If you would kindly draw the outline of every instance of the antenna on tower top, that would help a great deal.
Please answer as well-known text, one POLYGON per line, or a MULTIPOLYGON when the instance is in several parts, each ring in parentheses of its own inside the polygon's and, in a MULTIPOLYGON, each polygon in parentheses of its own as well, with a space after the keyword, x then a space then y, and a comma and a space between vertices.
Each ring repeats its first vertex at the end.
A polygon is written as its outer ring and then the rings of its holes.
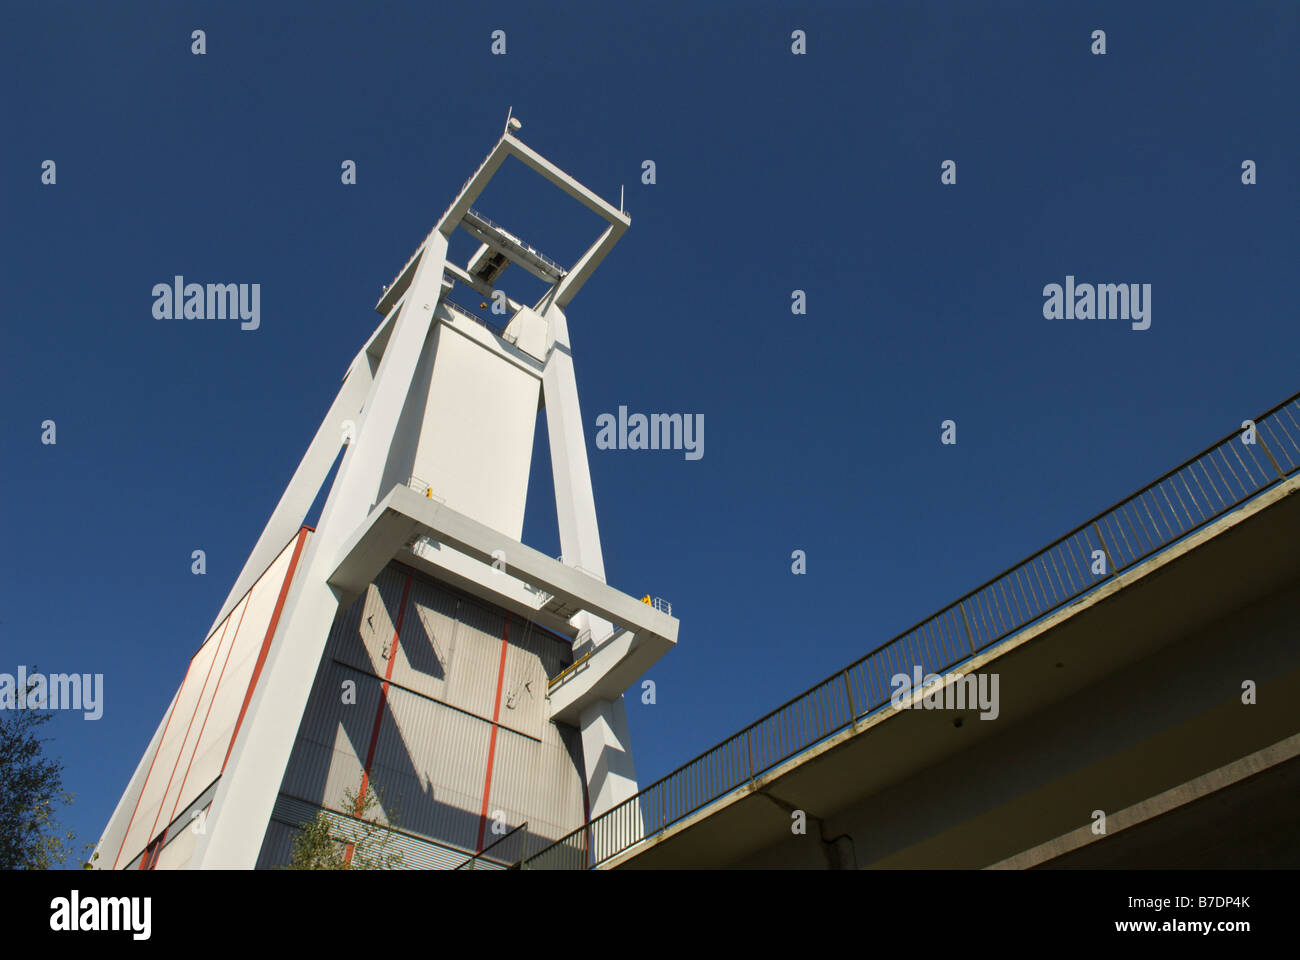
POLYGON ((511 105, 508 110, 505 133, 508 134, 513 130, 519 130, 522 126, 522 121, 513 117, 513 109, 511 105))

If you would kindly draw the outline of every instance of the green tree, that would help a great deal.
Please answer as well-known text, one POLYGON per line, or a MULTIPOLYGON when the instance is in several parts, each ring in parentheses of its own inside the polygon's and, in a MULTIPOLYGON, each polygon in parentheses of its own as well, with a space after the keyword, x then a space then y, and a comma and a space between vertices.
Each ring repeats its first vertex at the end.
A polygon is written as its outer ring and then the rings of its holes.
POLYGON ((46 757, 39 729, 54 715, 32 709, 2 709, 0 713, 0 869, 48 869, 63 865, 71 855, 75 833, 60 830, 56 817, 59 806, 70 804, 75 798, 63 788, 61 763, 46 757))
POLYGON ((352 817, 340 823, 330 818, 326 810, 319 810, 311 821, 301 824, 289 861, 282 869, 305 870, 391 869, 400 868, 404 856, 392 844, 398 816, 396 810, 390 810, 386 824, 381 820, 384 807, 381 793, 368 784, 363 795, 354 790, 345 791, 344 808, 353 811, 352 817))

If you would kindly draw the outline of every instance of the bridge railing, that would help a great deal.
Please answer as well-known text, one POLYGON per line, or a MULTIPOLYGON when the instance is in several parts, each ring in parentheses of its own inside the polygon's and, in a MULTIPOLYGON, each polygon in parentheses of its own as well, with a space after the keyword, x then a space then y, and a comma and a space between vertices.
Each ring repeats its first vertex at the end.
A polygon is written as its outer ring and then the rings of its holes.
POLYGON ((1239 429, 1030 556, 766 715, 633 796, 523 861, 524 869, 583 869, 596 867, 890 703, 892 676, 914 672, 941 674, 1051 614, 1300 471, 1300 393, 1254 419, 1253 430, 1239 429))

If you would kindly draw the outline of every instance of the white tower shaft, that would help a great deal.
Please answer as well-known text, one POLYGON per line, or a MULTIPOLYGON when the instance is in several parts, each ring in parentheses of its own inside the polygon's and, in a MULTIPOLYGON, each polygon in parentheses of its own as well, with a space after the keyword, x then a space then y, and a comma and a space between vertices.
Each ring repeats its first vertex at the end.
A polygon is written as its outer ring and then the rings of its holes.
POLYGON ((375 306, 384 319, 354 358, 338 392, 234 584, 101 841, 108 865, 251 868, 294 818, 280 807, 303 802, 340 815, 340 780, 370 782, 372 774, 421 788, 423 815, 444 824, 426 835, 430 850, 481 850, 490 804, 512 805, 518 818, 535 815, 556 840, 582 824, 581 793, 528 798, 527 786, 493 774, 498 749, 512 751, 514 769, 546 769, 554 784, 585 781, 591 817, 638 793, 622 693, 676 642, 677 620, 607 585, 566 313, 569 303, 630 224, 629 218, 516 139, 506 132, 375 306), (566 269, 471 208, 506 158, 513 157, 605 219, 608 227, 572 266, 566 269), (521 543, 535 426, 544 405, 562 556, 560 562, 521 543), (501 332, 446 296, 457 283, 508 307, 513 316, 501 332), (551 284, 533 308, 505 296, 497 283, 511 265, 551 284), (371 719, 338 707, 339 670, 371 692, 371 719), (300 530, 342 447, 343 455, 314 533, 300 530), (464 228, 480 246, 464 267, 448 260, 449 237, 464 228), (198 838, 177 842, 185 815, 208 810, 198 838), (448 763, 456 786, 428 790, 431 768, 448 763), (327 771, 303 780, 305 769, 327 771))

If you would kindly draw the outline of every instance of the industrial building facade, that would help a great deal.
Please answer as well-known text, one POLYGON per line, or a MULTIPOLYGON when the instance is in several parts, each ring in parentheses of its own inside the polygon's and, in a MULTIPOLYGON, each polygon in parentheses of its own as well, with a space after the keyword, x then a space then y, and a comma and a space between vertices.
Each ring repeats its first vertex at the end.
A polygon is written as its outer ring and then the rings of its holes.
MULTIPOLYGON (((537 624, 449 586, 409 566, 392 562, 358 599, 335 620, 256 866, 266 869, 288 863, 300 825, 322 812, 342 822, 350 813, 344 797, 374 783, 395 813, 391 845, 408 867, 453 867, 521 825, 540 847, 582 825, 586 811, 580 740, 575 727, 548 722, 546 684, 573 662, 572 643, 537 624)), ((294 548, 313 533, 305 528, 195 655, 165 723, 162 742, 151 745, 150 761, 127 794, 134 798, 123 829, 107 833, 102 844, 124 868, 185 868, 202 829, 257 672, 277 598, 293 573, 294 548)))
POLYGON ((366 781, 383 785, 385 805, 396 809, 399 831, 431 843, 402 845, 413 865, 457 865, 465 860, 461 851, 482 849, 508 830, 527 824, 530 836, 555 841, 583 824, 585 811, 581 755, 576 728, 550 722, 546 712, 546 684, 572 662, 572 644, 532 622, 442 584, 408 566, 391 563, 334 626, 284 780, 258 866, 279 864, 307 804, 345 812, 344 792, 366 781))

